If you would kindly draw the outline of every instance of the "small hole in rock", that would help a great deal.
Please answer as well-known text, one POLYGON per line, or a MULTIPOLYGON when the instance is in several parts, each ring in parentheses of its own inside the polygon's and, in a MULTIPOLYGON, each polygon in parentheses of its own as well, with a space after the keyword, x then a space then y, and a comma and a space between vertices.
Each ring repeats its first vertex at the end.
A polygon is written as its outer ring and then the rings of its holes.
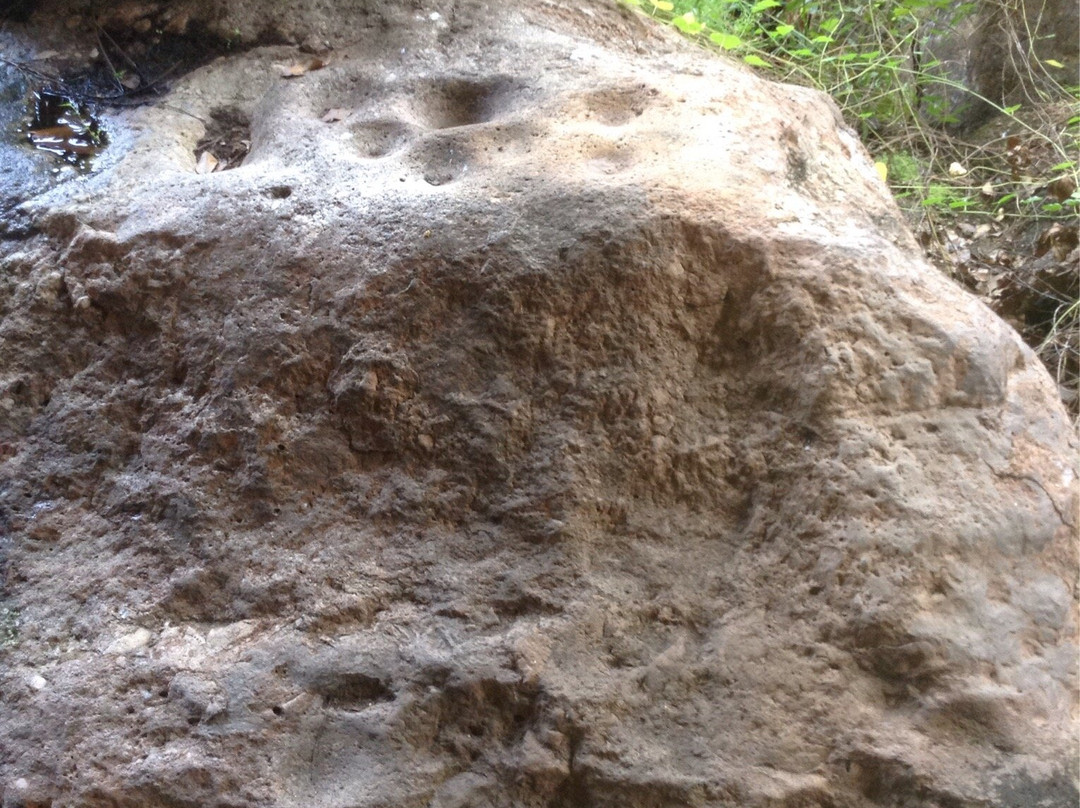
POLYGON ((425 121, 431 128, 440 129, 471 125, 490 121, 505 110, 510 99, 512 87, 511 82, 501 77, 494 77, 478 81, 471 79, 455 79, 433 82, 417 89, 416 98, 425 121))
POLYGON ((284 711, 283 707, 279 705, 272 706, 272 711, 274 715, 279 716, 283 715, 284 711))
POLYGON ((292 189, 287 186, 275 186, 267 190, 268 196, 275 199, 285 199, 292 195, 292 189))
MULTIPOLYGON (((217 107, 211 111, 205 134, 195 147, 195 154, 197 161, 196 173, 210 173, 238 167, 249 152, 251 144, 250 119, 239 107, 217 107)), ((271 189, 271 193, 278 189, 271 189)))

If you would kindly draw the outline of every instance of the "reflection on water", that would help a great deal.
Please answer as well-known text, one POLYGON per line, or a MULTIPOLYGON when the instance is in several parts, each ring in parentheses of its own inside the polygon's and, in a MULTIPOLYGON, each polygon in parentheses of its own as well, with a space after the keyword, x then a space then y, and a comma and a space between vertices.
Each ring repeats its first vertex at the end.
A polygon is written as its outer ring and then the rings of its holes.
POLYGON ((31 120, 24 130, 28 140, 35 148, 55 155, 69 163, 83 168, 88 167, 91 158, 103 149, 107 141, 106 135, 98 122, 85 106, 66 94, 55 89, 43 88, 33 93, 31 120))

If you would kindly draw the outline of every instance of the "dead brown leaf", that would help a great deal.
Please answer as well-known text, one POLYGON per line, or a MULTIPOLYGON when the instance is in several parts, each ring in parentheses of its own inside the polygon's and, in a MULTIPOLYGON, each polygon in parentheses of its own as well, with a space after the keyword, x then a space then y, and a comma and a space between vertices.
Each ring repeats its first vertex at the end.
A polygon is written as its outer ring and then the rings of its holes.
POLYGON ((324 68, 329 64, 329 59, 322 57, 314 57, 309 59, 303 60, 290 64, 275 63, 273 66, 282 78, 293 78, 305 75, 306 73, 324 68))
POLYGON ((306 66, 298 63, 289 65, 278 63, 274 63, 273 67, 276 69, 279 75, 284 78, 291 78, 304 75, 307 71, 306 66))
POLYGON ((1077 189, 1076 181, 1070 176, 1066 175, 1051 182, 1047 187, 1048 192, 1053 198, 1059 202, 1063 202, 1072 196, 1077 189))

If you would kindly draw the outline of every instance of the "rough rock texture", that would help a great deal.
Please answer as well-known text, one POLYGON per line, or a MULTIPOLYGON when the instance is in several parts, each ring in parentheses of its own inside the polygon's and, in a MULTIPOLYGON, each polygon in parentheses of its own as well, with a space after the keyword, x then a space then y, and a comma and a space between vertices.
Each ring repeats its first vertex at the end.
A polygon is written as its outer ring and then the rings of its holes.
MULTIPOLYGON (((1008 326, 923 263, 867 157, 824 96, 760 81, 599 2, 433 3, 287 5, 297 38, 326 36, 335 47, 329 66, 286 81, 273 67, 300 59, 295 46, 262 47, 219 60, 181 80, 161 104, 110 115, 112 141, 95 174, 27 201, 21 238, 4 241, 0 273, 0 549, 3 553, 0 773, 5 808, 216 806, 662 808, 671 806, 1010 808, 1076 805, 1076 443, 1049 377, 1008 326), (239 169, 198 175, 193 154, 203 123, 250 120, 251 152, 239 169)), ((237 1, 228 24, 258 17, 237 1)))

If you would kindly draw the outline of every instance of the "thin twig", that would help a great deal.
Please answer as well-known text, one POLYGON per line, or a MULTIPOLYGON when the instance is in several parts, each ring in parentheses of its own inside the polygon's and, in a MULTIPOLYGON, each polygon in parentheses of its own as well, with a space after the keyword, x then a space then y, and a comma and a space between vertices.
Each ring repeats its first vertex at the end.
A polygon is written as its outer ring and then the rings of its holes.
POLYGON ((19 71, 32 76, 42 81, 54 83, 66 86, 64 81, 57 76, 47 74, 28 66, 24 63, 15 62, 0 55, 0 62, 19 71))
MULTIPOLYGON (((94 26, 97 28, 99 45, 101 41, 100 38, 102 34, 106 37, 130 68, 142 79, 142 75, 138 66, 115 41, 107 31, 99 26, 94 26)), ((105 51, 103 47, 102 51, 103 55, 105 51)))
POLYGON ((101 37, 101 29, 98 27, 97 39, 100 53, 107 63, 110 73, 110 77, 118 90, 123 94, 126 88, 120 83, 117 71, 108 54, 101 37))

